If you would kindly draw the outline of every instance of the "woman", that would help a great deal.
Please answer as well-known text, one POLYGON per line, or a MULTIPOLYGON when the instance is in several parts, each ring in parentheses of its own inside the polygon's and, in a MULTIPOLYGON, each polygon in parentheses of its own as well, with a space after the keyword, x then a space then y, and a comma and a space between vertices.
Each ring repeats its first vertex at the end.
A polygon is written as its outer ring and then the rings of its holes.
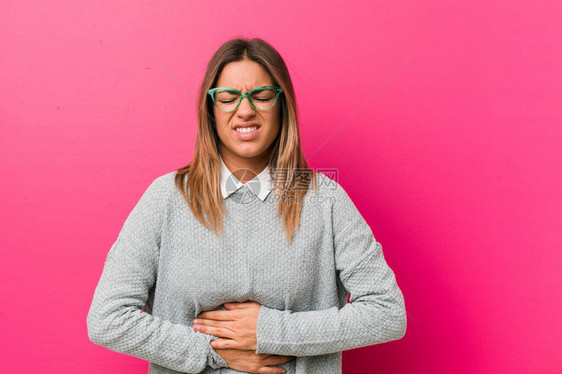
POLYGON ((326 373, 341 373, 341 351, 399 339, 405 334, 406 318, 403 296, 371 230, 341 185, 322 173, 310 171, 301 150, 293 86, 285 63, 275 49, 261 39, 233 39, 222 45, 209 62, 199 95, 198 130, 193 159, 188 165, 159 177, 152 182, 130 214, 108 254, 87 319, 89 339, 110 349, 150 361, 149 373, 326 373), (346 303, 349 291, 351 303, 346 303))

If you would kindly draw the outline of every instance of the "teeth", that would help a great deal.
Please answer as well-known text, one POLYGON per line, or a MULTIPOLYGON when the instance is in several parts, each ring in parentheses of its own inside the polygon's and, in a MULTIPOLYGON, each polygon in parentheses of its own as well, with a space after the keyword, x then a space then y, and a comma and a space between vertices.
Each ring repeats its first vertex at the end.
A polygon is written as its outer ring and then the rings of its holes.
POLYGON ((243 128, 239 128, 235 130, 238 132, 243 133, 247 133, 255 131, 258 128, 254 126, 255 127, 243 128))

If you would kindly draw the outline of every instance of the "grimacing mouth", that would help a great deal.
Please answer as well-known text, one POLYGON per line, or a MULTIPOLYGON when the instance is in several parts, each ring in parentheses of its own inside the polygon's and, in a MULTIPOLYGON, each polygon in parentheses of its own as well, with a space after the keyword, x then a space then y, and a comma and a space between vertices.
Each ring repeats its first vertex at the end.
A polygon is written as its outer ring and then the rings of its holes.
POLYGON ((239 128, 257 127, 259 129, 261 126, 262 125, 256 122, 240 122, 242 123, 237 123, 233 125, 232 129, 235 130, 239 128))

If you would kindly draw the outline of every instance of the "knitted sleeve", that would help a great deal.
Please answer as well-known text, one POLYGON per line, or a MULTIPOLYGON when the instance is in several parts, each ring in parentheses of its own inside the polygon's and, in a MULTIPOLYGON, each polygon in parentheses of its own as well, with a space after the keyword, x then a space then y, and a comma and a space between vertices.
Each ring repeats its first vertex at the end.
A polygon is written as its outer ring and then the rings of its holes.
POLYGON ((262 305, 258 318, 257 331, 257 353, 265 353, 282 355, 307 356, 327 354, 382 343, 402 338, 405 334, 407 321, 403 295, 397 284, 394 273, 385 261, 380 243, 376 241, 371 229, 341 185, 336 183, 335 200, 331 209, 336 274, 347 291, 351 294, 350 302, 341 308, 335 307, 323 310, 296 312, 275 309, 262 305))
POLYGON ((95 290, 92 303, 87 318, 88 338, 94 343, 114 351, 134 356, 177 371, 188 373, 200 373, 207 366, 214 368, 227 367, 226 363, 208 343, 217 337, 193 331, 189 326, 168 321, 141 310, 146 304, 151 287, 155 284, 157 273, 161 232, 166 206, 166 198, 170 188, 162 175, 151 183, 127 218, 117 238, 108 253, 99 282, 95 290))

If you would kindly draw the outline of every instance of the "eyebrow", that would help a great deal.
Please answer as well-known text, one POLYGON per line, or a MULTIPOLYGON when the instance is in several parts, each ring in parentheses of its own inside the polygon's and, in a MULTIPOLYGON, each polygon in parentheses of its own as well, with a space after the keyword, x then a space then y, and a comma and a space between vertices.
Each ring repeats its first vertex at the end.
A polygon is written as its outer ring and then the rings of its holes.
MULTIPOLYGON (((273 84, 261 84, 247 91, 248 92, 249 92, 256 88, 267 86, 273 86, 273 84)), ((236 88, 226 85, 217 85, 217 87, 219 87, 230 88, 235 89, 241 92, 243 91, 238 88, 236 88)))

